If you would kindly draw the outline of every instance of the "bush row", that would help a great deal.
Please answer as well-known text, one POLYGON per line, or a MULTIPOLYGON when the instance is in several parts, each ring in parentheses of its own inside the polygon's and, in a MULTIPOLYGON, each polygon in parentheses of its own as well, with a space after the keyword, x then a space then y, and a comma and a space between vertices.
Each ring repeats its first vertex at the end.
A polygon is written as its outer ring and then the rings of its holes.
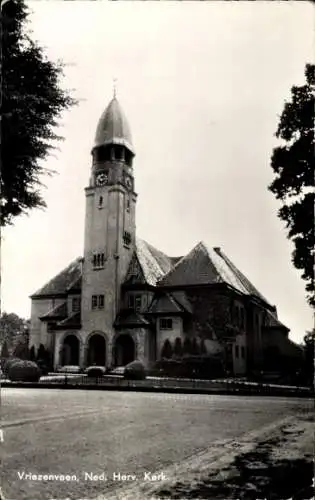
POLYGON ((189 356, 178 359, 162 359, 156 362, 155 367, 152 373, 162 376, 171 377, 196 378, 207 379, 217 378, 225 376, 224 368, 220 358, 205 356, 189 356))

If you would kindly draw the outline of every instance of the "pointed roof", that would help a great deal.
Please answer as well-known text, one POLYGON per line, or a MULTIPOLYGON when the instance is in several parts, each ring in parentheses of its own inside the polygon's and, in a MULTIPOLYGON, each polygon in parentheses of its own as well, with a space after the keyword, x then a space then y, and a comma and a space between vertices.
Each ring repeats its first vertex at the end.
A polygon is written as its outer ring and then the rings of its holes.
POLYGON ((76 312, 71 315, 58 323, 57 327, 60 328, 81 328, 81 314, 80 312, 76 312))
POLYGON ((67 304, 68 303, 64 302, 63 303, 57 306, 52 309, 47 313, 39 318, 39 319, 47 321, 47 320, 54 319, 54 320, 66 318, 67 314, 67 304))
POLYGON ((166 286, 181 286, 210 284, 223 283, 227 284, 243 294, 248 295, 253 295, 267 303, 266 299, 228 258, 219 247, 211 248, 204 243, 200 242, 185 256, 177 262, 173 268, 165 277, 160 280, 159 284, 166 286))
POLYGON ((184 300, 184 292, 179 296, 178 294, 177 297, 182 300, 182 302, 186 301, 186 308, 180 301, 175 299, 175 294, 171 293, 166 293, 158 294, 155 296, 148 309, 148 313, 155 314, 182 314, 187 312, 191 312, 191 307, 186 297, 184 300))
POLYGON ((172 258, 168 256, 143 240, 137 237, 136 242, 136 255, 142 271, 144 278, 145 282, 150 285, 155 286, 160 279, 167 273, 172 269, 173 265, 172 258))
POLYGON ((279 328, 287 331, 288 332, 291 330, 286 326, 277 318, 277 314, 269 310, 265 312, 267 312, 267 316, 265 322, 264 328, 267 329, 279 328))
POLYGON ((64 269, 41 288, 34 293, 30 298, 39 298, 47 296, 65 295, 69 287, 73 286, 82 275, 82 263, 83 259, 79 257, 72 262, 64 269))
POLYGON ((94 143, 94 147, 105 146, 111 144, 123 145, 127 148, 134 154, 134 152, 129 124, 125 115, 116 97, 114 96, 103 113, 98 123, 94 143))
POLYGON ((123 310, 118 313, 114 323, 114 327, 117 328, 134 327, 147 328, 151 326, 151 324, 141 313, 130 310, 123 310))

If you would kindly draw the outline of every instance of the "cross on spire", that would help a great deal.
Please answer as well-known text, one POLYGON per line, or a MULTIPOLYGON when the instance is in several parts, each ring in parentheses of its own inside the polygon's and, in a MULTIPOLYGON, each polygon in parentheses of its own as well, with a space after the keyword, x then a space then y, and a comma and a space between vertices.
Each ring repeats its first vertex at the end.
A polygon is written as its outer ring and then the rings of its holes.
POLYGON ((116 98, 117 88, 117 78, 114 78, 113 81, 113 97, 116 98))

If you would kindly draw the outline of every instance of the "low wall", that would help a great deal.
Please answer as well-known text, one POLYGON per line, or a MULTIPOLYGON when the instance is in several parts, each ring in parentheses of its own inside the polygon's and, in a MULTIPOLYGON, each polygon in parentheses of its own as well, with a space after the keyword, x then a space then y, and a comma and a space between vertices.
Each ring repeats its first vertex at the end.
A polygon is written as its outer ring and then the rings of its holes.
POLYGON ((96 379, 80 376, 74 377, 68 376, 62 381, 58 380, 54 381, 40 381, 37 383, 3 381, 0 386, 5 387, 15 388, 66 389, 95 390, 128 391, 151 392, 179 393, 190 394, 211 394, 255 396, 261 396, 306 397, 310 398, 313 394, 311 389, 303 387, 278 386, 265 384, 249 385, 228 381, 215 381, 217 382, 194 380, 188 380, 148 379, 135 381, 122 378, 105 378, 96 379))

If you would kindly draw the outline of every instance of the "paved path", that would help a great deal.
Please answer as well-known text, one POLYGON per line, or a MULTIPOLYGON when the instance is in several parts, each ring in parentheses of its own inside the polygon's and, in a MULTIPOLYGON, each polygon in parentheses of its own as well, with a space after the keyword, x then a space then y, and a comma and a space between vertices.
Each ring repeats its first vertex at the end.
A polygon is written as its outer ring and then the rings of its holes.
POLYGON ((28 389, 7 389, 2 390, 2 427, 5 441, 1 445, 1 484, 7 500, 91 499, 101 495, 109 498, 115 489, 125 485, 126 481, 117 479, 113 482, 113 474, 127 474, 142 479, 145 472, 154 472, 182 462, 197 454, 217 449, 219 442, 234 440, 283 418, 311 408, 313 402, 303 399, 267 398, 206 395, 182 395, 172 394, 28 389), (55 480, 45 478, 25 479, 25 474, 42 475, 56 475, 55 480), (92 475, 106 477, 107 481, 90 479, 92 475), (62 475, 72 475, 72 481, 62 480, 62 475))

